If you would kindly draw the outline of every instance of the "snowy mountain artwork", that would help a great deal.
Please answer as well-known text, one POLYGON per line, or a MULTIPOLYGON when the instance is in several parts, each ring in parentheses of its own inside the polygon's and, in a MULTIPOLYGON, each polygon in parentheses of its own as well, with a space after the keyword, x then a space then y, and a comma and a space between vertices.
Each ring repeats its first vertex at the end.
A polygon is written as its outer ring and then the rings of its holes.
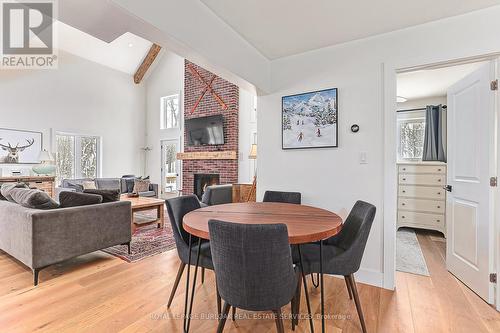
POLYGON ((338 147, 337 98, 337 88, 330 89, 282 97, 282 148, 287 149, 310 148, 338 147))

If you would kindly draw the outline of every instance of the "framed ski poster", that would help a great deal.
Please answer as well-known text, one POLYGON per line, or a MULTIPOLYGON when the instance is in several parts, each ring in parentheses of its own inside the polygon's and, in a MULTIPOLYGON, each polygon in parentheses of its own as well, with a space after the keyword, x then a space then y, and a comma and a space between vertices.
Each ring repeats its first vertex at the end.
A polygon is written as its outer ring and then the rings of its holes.
POLYGON ((337 88, 323 90, 282 97, 282 149, 326 148, 333 147, 338 147, 338 99, 337 88))

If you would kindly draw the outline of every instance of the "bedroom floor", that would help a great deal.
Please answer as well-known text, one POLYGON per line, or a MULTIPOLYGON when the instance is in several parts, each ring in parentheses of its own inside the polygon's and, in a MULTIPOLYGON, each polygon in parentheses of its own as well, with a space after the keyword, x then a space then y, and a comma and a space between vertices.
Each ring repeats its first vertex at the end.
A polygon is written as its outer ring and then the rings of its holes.
POLYGON ((396 288, 400 302, 399 316, 404 324, 400 332, 500 332, 500 314, 446 270, 446 241, 439 232, 414 229, 424 257, 430 276, 426 276, 401 272, 396 272, 396 288))

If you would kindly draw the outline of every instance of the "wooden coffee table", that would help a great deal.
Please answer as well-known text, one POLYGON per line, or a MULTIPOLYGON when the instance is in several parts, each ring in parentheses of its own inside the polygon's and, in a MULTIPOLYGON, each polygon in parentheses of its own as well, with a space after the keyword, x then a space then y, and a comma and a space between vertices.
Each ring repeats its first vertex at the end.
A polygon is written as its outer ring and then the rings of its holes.
POLYGON ((145 226, 157 223, 159 228, 163 228, 164 224, 164 207, 165 201, 161 199, 144 197, 129 197, 126 195, 121 195, 120 201, 127 201, 131 202, 132 217, 131 224, 131 228, 133 235, 138 226, 139 227, 145 226), (152 217, 144 215, 134 214, 138 212, 149 211, 153 210, 157 211, 156 217, 152 217))

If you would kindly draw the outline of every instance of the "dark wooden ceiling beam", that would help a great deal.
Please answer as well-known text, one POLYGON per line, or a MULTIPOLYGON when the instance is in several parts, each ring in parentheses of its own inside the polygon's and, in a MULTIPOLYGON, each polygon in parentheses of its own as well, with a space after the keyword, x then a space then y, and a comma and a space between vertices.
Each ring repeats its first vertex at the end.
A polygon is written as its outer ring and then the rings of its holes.
POLYGON ((153 63, 161 50, 161 46, 157 44, 153 44, 139 67, 134 75, 134 83, 139 84, 142 80, 150 67, 153 63))

